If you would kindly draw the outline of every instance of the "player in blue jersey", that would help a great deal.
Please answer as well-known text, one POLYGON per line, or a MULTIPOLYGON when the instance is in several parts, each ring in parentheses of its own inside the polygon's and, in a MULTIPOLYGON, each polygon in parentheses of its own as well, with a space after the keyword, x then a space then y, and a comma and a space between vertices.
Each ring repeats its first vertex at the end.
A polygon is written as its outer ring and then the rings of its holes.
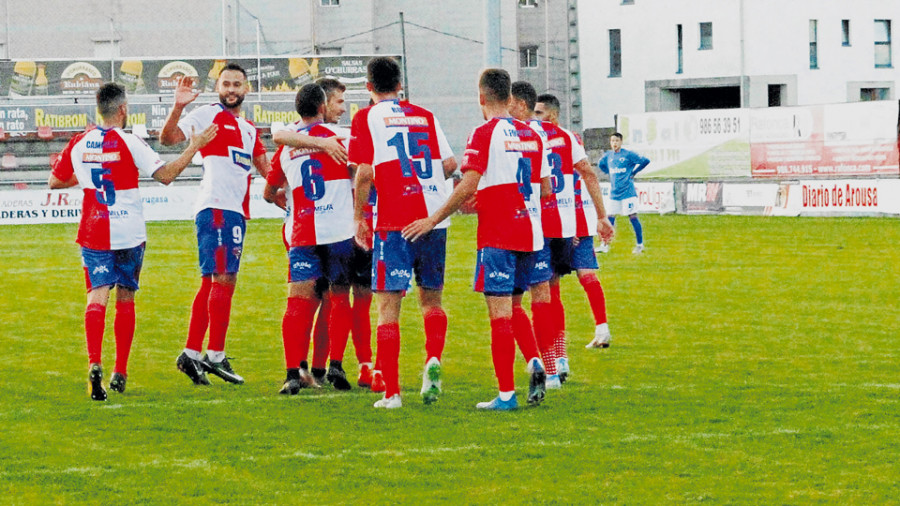
MULTIPOLYGON (((610 139, 611 151, 607 151, 598 163, 598 169, 609 175, 611 184, 610 198, 611 202, 607 211, 610 222, 615 226, 615 216, 623 214, 628 215, 636 236, 636 245, 633 250, 633 254, 641 254, 644 248, 642 227, 637 215, 638 199, 633 180, 635 176, 649 164, 650 160, 634 152, 621 148, 623 137, 621 133, 616 132, 611 135, 610 139)), ((609 252, 609 242, 604 242, 597 248, 598 252, 609 252)))

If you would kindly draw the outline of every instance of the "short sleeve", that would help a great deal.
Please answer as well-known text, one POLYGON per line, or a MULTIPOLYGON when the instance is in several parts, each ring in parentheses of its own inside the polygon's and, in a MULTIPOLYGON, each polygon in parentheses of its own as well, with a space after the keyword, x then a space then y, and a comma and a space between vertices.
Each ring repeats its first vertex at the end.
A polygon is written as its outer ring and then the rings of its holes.
POLYGON ((435 129, 437 136, 438 140, 438 144, 440 151, 440 159, 445 160, 453 156, 453 152, 451 147, 443 131, 437 118, 434 118, 435 125, 435 129))
POLYGON ((259 156, 263 156, 266 155, 266 150, 264 146, 261 142, 260 137, 258 130, 256 130, 255 140, 253 150, 253 157, 255 158, 259 156))
POLYGON ((158 154, 144 141, 139 137, 125 133, 123 136, 136 166, 140 172, 146 176, 151 177, 158 170, 165 165, 158 154))
POLYGON ((52 168, 52 175, 62 181, 67 181, 74 175, 74 167, 72 163, 72 147, 81 139, 81 134, 72 138, 57 158, 52 168))
POLYGON ((468 139, 462 162, 461 172, 465 172, 473 170, 484 176, 487 168, 490 149, 490 134, 493 129, 481 127, 475 129, 468 139))
POLYGON ((583 160, 587 160, 587 155, 582 142, 581 138, 576 134, 569 132, 567 132, 571 140, 572 147, 571 148, 572 159, 573 165, 578 163, 583 160))
POLYGON ((541 166, 540 175, 541 179, 548 178, 552 176, 551 168, 551 164, 549 160, 549 156, 553 153, 547 146, 547 144, 544 139, 542 139, 540 135, 537 135, 537 139, 540 144, 542 152, 541 161, 542 159, 541 166))
POLYGON ((178 121, 177 125, 184 135, 185 139, 189 140, 192 135, 192 130, 198 133, 210 126, 211 122, 207 122, 201 121, 201 111, 204 107, 197 107, 178 121))
POLYGON ((368 113, 370 109, 367 108, 357 113, 354 117, 351 125, 350 140, 348 148, 349 163, 356 165, 365 164, 372 165, 374 160, 374 147, 368 123, 368 113))
POLYGON ((266 177, 266 182, 270 185, 276 187, 281 187, 284 183, 286 179, 285 176, 281 161, 281 156, 284 150, 284 146, 280 146, 276 151, 272 160, 270 169, 266 177))

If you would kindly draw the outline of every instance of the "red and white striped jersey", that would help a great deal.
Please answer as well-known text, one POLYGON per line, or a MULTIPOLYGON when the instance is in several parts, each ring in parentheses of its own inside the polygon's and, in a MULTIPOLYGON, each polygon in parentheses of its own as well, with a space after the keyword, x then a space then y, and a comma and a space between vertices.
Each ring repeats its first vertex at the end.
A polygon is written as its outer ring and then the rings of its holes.
POLYGON ((151 177, 164 164, 158 154, 139 138, 118 128, 109 129, 95 128, 72 138, 61 153, 52 169, 52 174, 59 180, 66 181, 75 175, 84 195, 82 204, 81 219, 76 242, 84 247, 99 250, 116 250, 132 248, 138 246, 146 241, 145 223, 142 211, 142 202, 138 186, 139 172, 151 177))
POLYGON ((552 123, 533 120, 528 123, 544 135, 551 172, 551 194, 542 199, 542 218, 544 236, 550 238, 567 238, 576 236, 576 210, 577 204, 574 190, 575 176, 574 165, 587 157, 580 140, 570 132, 552 123))
POLYGON ((217 103, 197 107, 179 121, 178 126, 188 140, 192 134, 192 128, 198 134, 212 124, 217 124, 219 128, 215 138, 200 151, 203 161, 203 175, 194 209, 195 214, 207 208, 226 210, 241 213, 249 219, 249 186, 251 177, 250 172, 253 167, 253 158, 265 154, 265 150, 259 139, 258 133, 254 125, 244 118, 234 116, 221 104, 217 103))
MULTIPOLYGON (((349 169, 346 164, 338 164, 326 152, 315 149, 280 146, 275 154, 267 180, 270 185, 280 188, 286 182, 288 186, 287 196, 288 212, 285 229, 286 241, 290 247, 330 244, 352 238, 354 231, 352 189, 349 169)), ((308 126, 296 125, 295 131, 314 137, 327 138, 337 136, 346 139, 349 135, 348 130, 332 125, 317 123, 308 126)))
MULTIPOLYGON (((375 226, 378 231, 400 230, 412 221, 432 215, 443 205, 452 190, 446 182, 442 161, 454 155, 437 120, 430 111, 405 101, 385 100, 358 112, 353 118, 349 154, 351 164, 370 164, 374 170, 374 183, 378 196, 375 213, 376 217, 375 226)), ((449 224, 449 219, 439 224, 437 228, 446 228, 449 224)))
POLYGON ((540 202, 541 178, 550 176, 541 136, 526 124, 511 118, 493 118, 475 129, 468 140, 461 171, 475 170, 481 174, 476 196, 478 219, 477 248, 491 247, 515 251, 536 251, 543 248, 540 202))

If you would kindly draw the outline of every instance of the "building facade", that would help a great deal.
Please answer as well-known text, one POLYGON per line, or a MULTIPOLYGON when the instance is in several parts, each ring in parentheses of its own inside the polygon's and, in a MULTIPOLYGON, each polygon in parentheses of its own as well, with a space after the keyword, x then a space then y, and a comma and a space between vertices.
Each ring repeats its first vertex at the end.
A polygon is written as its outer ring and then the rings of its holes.
POLYGON ((895 40, 900 18, 900 4, 895 0, 786 0, 587 0, 578 2, 584 120, 585 128, 613 127, 617 114, 656 111, 821 104, 898 98, 900 72, 895 40))

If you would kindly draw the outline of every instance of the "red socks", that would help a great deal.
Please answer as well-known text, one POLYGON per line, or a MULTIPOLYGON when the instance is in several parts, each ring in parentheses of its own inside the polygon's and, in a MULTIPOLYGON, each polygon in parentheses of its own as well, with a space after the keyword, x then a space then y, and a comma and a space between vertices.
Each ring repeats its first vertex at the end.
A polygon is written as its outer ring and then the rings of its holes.
POLYGON ((561 301, 560 292, 560 285, 550 285, 551 297, 551 310, 553 317, 554 326, 556 330, 556 337, 554 341, 554 351, 557 357, 566 357, 565 311, 561 301))
POLYGON ((209 323, 209 299, 212 282, 211 276, 201 277, 201 285, 196 295, 192 305, 187 342, 185 348, 199 352, 202 348, 204 339, 209 323))
POLYGON ((313 352, 312 367, 318 369, 326 369, 329 351, 329 343, 328 326, 331 304, 327 296, 322 299, 318 314, 316 318, 313 333, 314 348, 313 352))
POLYGON ((331 360, 343 361, 345 351, 352 325, 352 312, 348 293, 337 294, 331 293, 327 295, 330 301, 330 309, 328 319, 329 356, 331 360))
POLYGON ((448 322, 447 316, 441 307, 436 307, 429 310, 424 316, 424 329, 426 337, 426 341, 425 345, 426 351, 426 362, 435 356, 440 362, 445 344, 448 322))
POLYGON ((127 302, 117 301, 116 308, 116 313, 114 323, 114 330, 116 342, 116 355, 114 372, 127 375, 127 366, 135 331, 135 305, 133 299, 127 302))
POLYGON ((601 285, 595 273, 591 273, 578 278, 583 287, 588 298, 594 317, 596 326, 607 322, 607 318, 605 296, 601 285))
POLYGON ((534 327, 537 343, 541 352, 545 368, 548 375, 552 375, 557 374, 555 361, 556 355, 554 348, 554 344, 557 334, 553 320, 553 316, 550 303, 536 303, 532 302, 532 310, 534 327))
POLYGON ((400 350, 400 332, 399 323, 394 323, 379 325, 376 330, 377 336, 378 358, 381 362, 385 386, 385 398, 389 398, 396 394, 400 394, 398 365, 400 350))
POLYGON ((300 368, 300 363, 308 353, 313 317, 318 304, 316 300, 304 298, 288 298, 287 305, 282 324, 282 334, 283 338, 286 369, 300 368))
POLYGON ((210 290, 208 307, 209 315, 209 341, 207 349, 211 351, 224 351, 226 335, 229 323, 232 299, 235 290, 235 286, 213 282, 210 290))
POLYGON ((524 358, 527 362, 534 358, 539 358, 540 356, 531 321, 523 307, 519 304, 513 304, 512 323, 515 340, 524 358))
POLYGON ((372 300, 372 294, 358 295, 354 293, 352 308, 352 324, 351 333, 357 359, 360 364, 372 362, 371 331, 370 308, 372 300))
POLYGON ((100 363, 105 322, 106 306, 94 303, 87 306, 85 312, 85 330, 89 363, 100 363))
POLYGON ((497 318, 491 320, 491 348, 493 363, 499 387, 499 391, 504 392, 515 391, 514 374, 515 350, 515 344, 513 334, 513 326, 511 318, 497 318))

